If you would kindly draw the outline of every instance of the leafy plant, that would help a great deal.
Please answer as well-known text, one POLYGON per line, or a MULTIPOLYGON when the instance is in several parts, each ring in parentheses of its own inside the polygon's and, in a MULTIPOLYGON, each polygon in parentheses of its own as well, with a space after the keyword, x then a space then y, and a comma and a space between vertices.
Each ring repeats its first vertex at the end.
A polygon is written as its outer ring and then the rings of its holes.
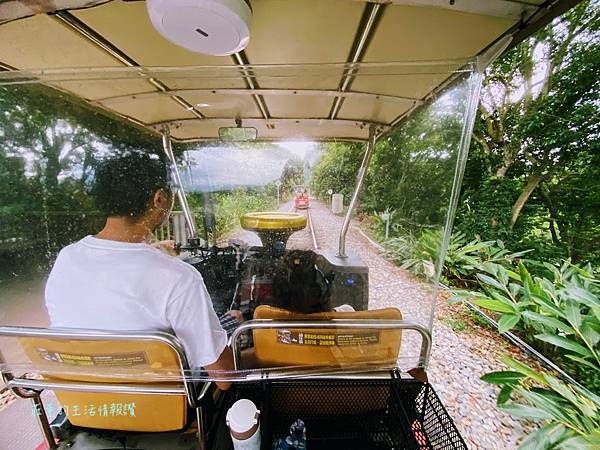
MULTIPOLYGON (((448 283, 452 282, 464 285, 477 285, 476 273, 487 270, 497 265, 511 267, 517 259, 525 255, 529 251, 511 252, 506 249, 502 241, 481 241, 477 239, 468 242, 464 233, 459 232, 452 235, 446 252, 441 280, 448 283)), ((384 242, 388 257, 395 261, 403 268, 417 275, 432 279, 439 259, 439 253, 442 243, 442 229, 425 229, 417 238, 405 230, 401 235, 384 242)))
POLYGON ((503 333, 519 326, 529 340, 537 340, 547 344, 545 348, 554 353, 559 353, 569 360, 574 361, 596 371, 600 371, 600 350, 598 346, 600 339, 600 280, 595 275, 591 267, 582 268, 567 261, 560 268, 546 263, 547 269, 554 275, 552 280, 542 277, 533 277, 521 261, 518 266, 518 271, 513 271, 496 264, 485 264, 480 267, 488 273, 476 273, 483 291, 456 291, 451 301, 462 301, 468 299, 477 305, 500 314, 498 322, 499 331, 503 333))
POLYGON ((544 421, 544 425, 526 438, 519 447, 522 450, 553 449, 559 450, 594 449, 600 448, 600 397, 587 390, 574 385, 567 384, 548 374, 543 374, 520 362, 506 356, 502 360, 512 370, 489 373, 481 377, 483 381, 501 386, 497 401, 498 408, 514 416, 544 421))

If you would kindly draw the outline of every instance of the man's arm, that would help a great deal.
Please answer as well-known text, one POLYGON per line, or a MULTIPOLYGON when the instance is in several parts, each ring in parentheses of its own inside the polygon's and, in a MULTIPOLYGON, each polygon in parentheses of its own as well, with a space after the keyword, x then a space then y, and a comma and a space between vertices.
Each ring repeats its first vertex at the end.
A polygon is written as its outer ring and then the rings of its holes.
POLYGON ((228 390, 231 385, 231 381, 218 381, 220 374, 224 371, 228 372, 233 370, 234 367, 233 362, 233 355, 230 347, 226 346, 220 355, 218 359, 214 363, 206 365, 205 367, 210 377, 216 379, 215 384, 222 390, 228 390))
POLYGON ((169 323, 175 334, 179 338, 183 345, 192 369, 204 368, 211 378, 215 377, 217 386, 222 389, 228 389, 231 383, 227 381, 218 381, 218 377, 222 377, 233 370, 233 358, 231 350, 227 345, 227 334, 223 329, 213 308, 210 298, 200 274, 190 267, 186 274, 176 284, 176 294, 168 303, 166 314, 169 323))

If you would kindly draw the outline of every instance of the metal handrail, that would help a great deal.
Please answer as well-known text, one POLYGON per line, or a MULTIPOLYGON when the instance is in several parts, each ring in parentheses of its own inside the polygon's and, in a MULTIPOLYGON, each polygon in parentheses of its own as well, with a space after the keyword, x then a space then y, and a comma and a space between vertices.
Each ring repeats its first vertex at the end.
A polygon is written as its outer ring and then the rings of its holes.
POLYGON ((30 379, 20 378, 16 378, 7 382, 7 387, 12 388, 21 388, 33 390, 42 390, 47 389, 65 391, 72 391, 101 393, 105 392, 123 394, 138 394, 161 395, 188 395, 183 387, 165 385, 157 385, 147 384, 143 386, 139 384, 96 383, 61 381, 53 381, 30 379))
MULTIPOLYGON (((241 334, 247 331, 257 329, 284 329, 288 328, 293 329, 303 328, 316 329, 325 329, 329 328, 336 329, 396 329, 401 330, 406 329, 416 331, 422 336, 421 348, 419 358, 419 367, 424 367, 429 355, 431 348, 431 334, 429 330, 419 324, 403 320, 376 320, 354 319, 333 319, 325 321, 305 320, 285 320, 263 319, 255 319, 241 324, 232 334, 230 342, 233 353, 235 370, 244 370, 240 368, 241 356, 241 349, 239 348, 238 341, 241 334)), ((286 370, 273 372, 269 374, 269 378, 274 379, 286 377, 286 370)), ((312 375, 327 375, 327 371, 320 371, 313 368, 311 371, 312 375)), ((294 373, 296 376, 305 372, 294 367, 294 373)))

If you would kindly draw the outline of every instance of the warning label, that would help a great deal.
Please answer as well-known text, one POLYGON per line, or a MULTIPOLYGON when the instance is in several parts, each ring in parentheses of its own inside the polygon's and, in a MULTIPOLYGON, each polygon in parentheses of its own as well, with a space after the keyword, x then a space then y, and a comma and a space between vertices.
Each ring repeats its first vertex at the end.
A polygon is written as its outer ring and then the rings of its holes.
POLYGON ((326 346, 350 346, 375 344, 379 343, 380 332, 348 333, 339 334, 333 333, 316 333, 298 332, 282 329, 284 330, 277 330, 277 342, 284 344, 303 345, 326 346))
POLYGON ((92 355, 76 354, 52 351, 41 348, 37 348, 38 355, 47 361, 83 366, 96 366, 100 367, 125 366, 139 365, 148 363, 145 354, 141 352, 137 353, 110 354, 104 355, 92 355))

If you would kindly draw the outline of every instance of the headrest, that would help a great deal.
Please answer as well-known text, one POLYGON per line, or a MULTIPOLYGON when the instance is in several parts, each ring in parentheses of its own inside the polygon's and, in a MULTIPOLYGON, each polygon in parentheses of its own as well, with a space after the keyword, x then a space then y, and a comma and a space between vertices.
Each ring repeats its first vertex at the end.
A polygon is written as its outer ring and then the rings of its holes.
POLYGON ((260 367, 305 366, 323 367, 358 366, 376 366, 388 368, 395 365, 400 350, 401 333, 399 329, 353 328, 335 328, 326 322, 335 319, 380 320, 402 320, 401 312, 395 308, 375 310, 344 312, 326 312, 307 314, 300 314, 278 308, 262 305, 255 309, 254 319, 267 319, 291 321, 301 320, 324 321, 323 328, 254 329, 253 334, 256 358, 260 367))

